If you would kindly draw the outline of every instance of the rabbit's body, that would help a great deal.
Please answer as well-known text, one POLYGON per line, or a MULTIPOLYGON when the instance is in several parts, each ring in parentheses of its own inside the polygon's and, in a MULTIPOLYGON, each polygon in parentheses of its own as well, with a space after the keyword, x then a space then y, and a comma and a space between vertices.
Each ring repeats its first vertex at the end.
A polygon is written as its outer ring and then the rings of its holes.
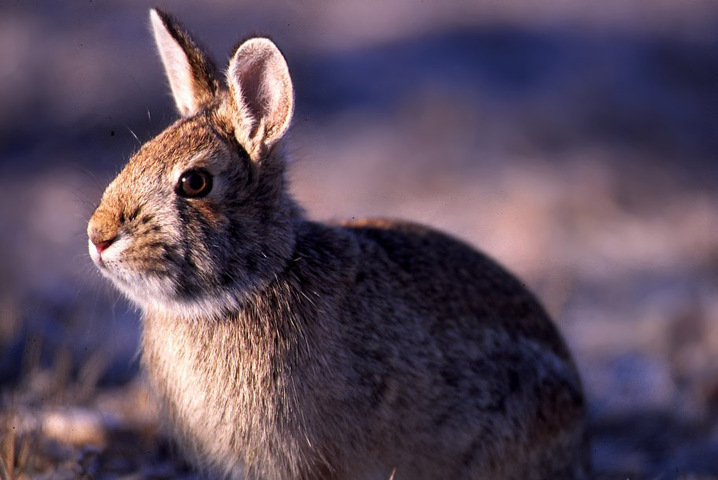
POLYGON ((419 226, 378 221, 344 228, 301 222, 295 251, 282 272, 230 319, 214 322, 182 321, 155 311, 146 316, 143 344, 145 363, 177 431, 201 462, 215 461, 222 468, 248 466, 249 478, 305 479, 326 478, 387 480, 395 468, 397 478, 418 479, 531 478, 582 478, 582 404, 579 380, 563 343, 539 306, 515 280, 488 259, 444 235, 419 226))
POLYGON ((367 480, 478 479, 566 480, 587 478, 588 465, 583 423, 584 409, 580 380, 564 342, 542 308, 517 280, 479 252, 440 233, 414 224, 379 220, 328 226, 307 220, 286 191, 281 140, 292 112, 291 84, 283 57, 267 39, 252 39, 237 49, 228 67, 228 89, 220 88, 213 65, 169 16, 152 11, 153 26, 179 110, 186 116, 144 146, 110 185, 89 224, 90 253, 102 272, 143 309, 142 360, 180 444, 195 462, 230 477, 251 480, 367 480))

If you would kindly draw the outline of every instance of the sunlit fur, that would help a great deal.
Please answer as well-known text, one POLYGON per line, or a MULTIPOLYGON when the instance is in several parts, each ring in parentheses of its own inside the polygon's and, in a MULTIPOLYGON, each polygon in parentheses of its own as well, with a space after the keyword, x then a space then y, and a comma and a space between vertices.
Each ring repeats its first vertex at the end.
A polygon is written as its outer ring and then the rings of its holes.
POLYGON ((165 46, 174 50, 164 62, 181 62, 180 67, 164 64, 169 74, 182 72, 172 85, 184 95, 177 107, 186 115, 141 148, 109 186, 88 225, 91 254, 100 271, 143 310, 142 361, 178 444, 194 463, 214 474, 251 480, 385 480, 486 479, 519 480, 581 480, 589 477, 588 452, 584 431, 584 401, 579 377, 563 340, 539 304, 516 279, 481 253, 458 241, 426 227, 400 221, 370 220, 331 225, 309 221, 290 197, 285 180, 282 140, 293 106, 291 83, 283 57, 269 39, 254 40, 248 48, 239 47, 230 61, 228 87, 216 89, 211 62, 168 15, 158 12, 152 21, 165 46), (213 188, 207 197, 188 199, 174 193, 181 174, 189 168, 204 168, 213 175, 213 188), (180 83, 191 72, 191 89, 180 83))

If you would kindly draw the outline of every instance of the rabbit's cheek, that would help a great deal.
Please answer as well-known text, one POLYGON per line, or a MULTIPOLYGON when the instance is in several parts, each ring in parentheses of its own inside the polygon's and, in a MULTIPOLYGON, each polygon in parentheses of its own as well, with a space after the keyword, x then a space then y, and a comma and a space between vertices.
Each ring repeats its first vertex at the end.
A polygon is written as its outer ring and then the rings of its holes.
POLYGON ((220 230, 226 223, 226 216, 223 214, 220 206, 213 202, 203 202, 197 204, 196 209, 206 224, 214 230, 220 230))

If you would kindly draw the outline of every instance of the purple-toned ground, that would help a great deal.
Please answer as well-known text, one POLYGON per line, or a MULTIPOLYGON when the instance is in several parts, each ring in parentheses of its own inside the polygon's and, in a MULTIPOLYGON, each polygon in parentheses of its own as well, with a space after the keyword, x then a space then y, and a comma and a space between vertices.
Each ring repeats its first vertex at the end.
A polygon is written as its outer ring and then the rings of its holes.
MULTIPOLYGON (((565 335, 582 373, 589 402, 595 468, 601 479, 718 479, 718 27, 718 8, 713 1, 596 2, 560 0, 542 5, 526 0, 499 2, 454 1, 338 2, 326 4, 272 0, 244 6, 227 0, 201 6, 181 1, 168 6, 215 53, 221 67, 235 42, 255 33, 271 34, 289 59, 297 93, 291 174, 295 194, 314 219, 377 216, 408 218, 446 230, 491 254, 522 277, 544 302, 565 335)), ((148 26, 147 5, 144 1, 6 2, 0 5, 0 388, 0 479, 198 478, 162 433, 152 399, 137 373, 138 314, 97 274, 86 253, 85 224, 104 187, 137 147, 176 118, 148 26)))

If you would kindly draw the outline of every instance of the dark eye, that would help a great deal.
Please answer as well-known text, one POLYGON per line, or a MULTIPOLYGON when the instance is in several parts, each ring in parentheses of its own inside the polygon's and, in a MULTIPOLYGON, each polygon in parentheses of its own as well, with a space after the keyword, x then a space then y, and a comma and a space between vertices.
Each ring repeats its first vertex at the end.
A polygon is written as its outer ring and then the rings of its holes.
POLYGON ((192 169, 183 173, 180 178, 176 188, 176 193, 181 196, 188 198, 198 198, 206 196, 210 191, 212 187, 212 177, 210 173, 202 169, 192 169))

